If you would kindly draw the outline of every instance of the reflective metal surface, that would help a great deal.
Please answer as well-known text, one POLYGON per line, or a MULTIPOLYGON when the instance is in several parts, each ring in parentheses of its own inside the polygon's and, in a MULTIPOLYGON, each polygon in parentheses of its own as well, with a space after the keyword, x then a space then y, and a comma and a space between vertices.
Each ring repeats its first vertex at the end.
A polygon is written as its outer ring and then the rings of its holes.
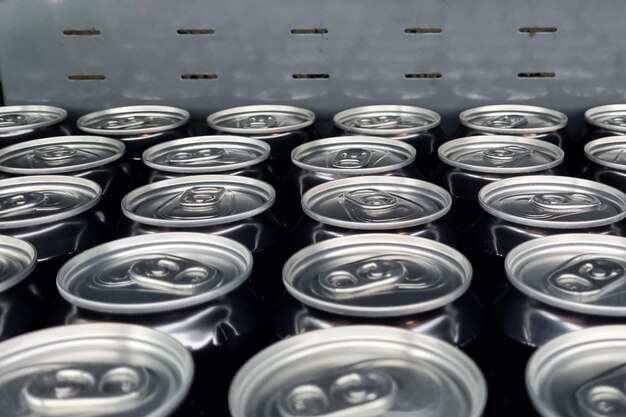
POLYGON ((541 107, 523 105, 504 104, 498 105, 483 106, 466 110, 460 113, 459 117, 460 123, 470 129, 495 134, 531 135, 558 131, 567 125, 568 119, 566 115, 554 110, 541 107))

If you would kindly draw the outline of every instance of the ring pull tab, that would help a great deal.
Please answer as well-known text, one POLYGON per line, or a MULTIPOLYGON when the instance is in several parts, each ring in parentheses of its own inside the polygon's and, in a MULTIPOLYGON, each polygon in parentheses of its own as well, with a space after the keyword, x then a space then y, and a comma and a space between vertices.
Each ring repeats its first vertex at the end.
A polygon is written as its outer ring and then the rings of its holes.
POLYGON ((530 204, 548 212, 586 212, 600 210, 603 206, 602 202, 596 197, 592 195, 580 193, 548 193, 544 194, 536 194, 531 197, 530 204))
POLYGON ((511 114, 509 115, 505 115, 497 116, 489 118, 483 122, 483 126, 497 128, 512 129, 520 127, 528 123, 528 120, 526 116, 520 115, 511 114))
POLYGON ((344 193, 345 199, 364 210, 390 210, 398 206, 398 198, 387 192, 376 189, 363 189, 349 192, 345 194, 344 193))
POLYGON ((379 417, 392 407, 397 388, 393 378, 383 371, 362 369, 363 370, 344 370, 293 386, 277 394, 277 407, 281 417, 379 417))
POLYGON ((504 146, 495 148, 491 148, 483 151, 483 156, 488 159, 505 162, 507 162, 521 159, 532 155, 533 151, 526 147, 518 145, 508 145, 504 146))
POLYGON ((620 262, 600 256, 584 255, 575 257, 558 268, 548 276, 547 282, 549 291, 565 298, 583 302, 590 302, 601 298, 626 284, 626 269, 620 262))
POLYGON ((109 415, 137 407, 148 396, 150 376, 145 368, 130 366, 114 366, 81 364, 77 365, 57 366, 53 369, 35 374, 25 386, 22 392, 22 396, 28 408, 38 415, 47 416, 90 415, 96 410, 100 413, 109 415))
POLYGON ((27 193, 22 193, 5 196, 0 198, 0 217, 8 217, 35 211, 36 208, 41 206, 46 202, 46 197, 44 193, 36 192, 25 192, 27 193))
POLYGON ((208 284, 212 288, 216 287, 221 283, 218 279, 218 271, 213 267, 187 259, 168 255, 156 255, 153 257, 139 260, 131 265, 128 272, 128 277, 133 281, 141 285, 166 291, 191 292, 205 291, 208 284))
POLYGON ((365 292, 376 292, 393 288, 396 283, 404 279, 407 274, 407 268, 400 262, 393 259, 382 259, 373 258, 345 265, 341 269, 322 272, 318 276, 318 282, 321 288, 326 292, 337 297, 348 296, 365 292))
POLYGON ((603 122, 609 125, 621 127, 626 127, 626 116, 616 116, 607 119, 603 122))
POLYGON ((345 169, 356 169, 365 168, 369 166, 372 156, 372 151, 360 148, 348 148, 336 152, 331 161, 331 167, 345 169))
POLYGON ((579 408, 584 416, 589 417, 621 417, 626 415, 626 365, 620 365, 597 377, 581 386, 576 392, 576 398, 579 408))
POLYGON ((277 120, 275 116, 271 115, 254 115, 256 116, 251 116, 247 118, 243 121, 243 127, 249 129, 262 129, 275 127, 277 124, 277 120))
POLYGON ((26 116, 22 114, 16 113, 6 114, 0 115, 0 128, 4 128, 11 127, 20 126, 28 124, 28 120, 26 116))
POLYGON ((123 117, 116 117, 105 120, 103 124, 105 129, 112 130, 130 130, 148 125, 151 121, 151 118, 148 116, 125 116, 123 117))
POLYGON ((74 158, 78 155, 78 150, 66 146, 60 145, 52 145, 50 146, 44 146, 33 149, 33 155, 37 158, 49 162, 54 162, 63 161, 74 158))
POLYGON ((199 164, 197 163, 208 162, 221 159, 226 155, 226 151, 221 148, 208 148, 196 151, 178 151, 169 153, 166 155, 166 159, 169 164, 176 165, 199 164))
POLYGON ((408 200, 385 191, 371 188, 355 190, 339 195, 339 203, 340 203, 352 221, 372 223, 383 223, 395 221, 401 221, 414 218, 418 218, 423 215, 424 209, 418 205, 408 200))
POLYGON ((217 205, 222 201, 226 193, 226 189, 222 187, 193 187, 184 191, 179 198, 179 204, 185 208, 194 209, 201 209, 217 205))
POLYGON ((397 127, 400 123, 401 119, 399 116, 387 115, 380 115, 382 116, 365 117, 358 119, 354 123, 356 127, 363 128, 380 129, 384 129, 397 127))

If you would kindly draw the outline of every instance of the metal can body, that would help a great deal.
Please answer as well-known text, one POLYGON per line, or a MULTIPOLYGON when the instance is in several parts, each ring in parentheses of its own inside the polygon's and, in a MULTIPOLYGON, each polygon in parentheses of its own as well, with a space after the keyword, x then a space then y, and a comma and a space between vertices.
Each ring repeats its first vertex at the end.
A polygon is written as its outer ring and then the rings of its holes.
POLYGON ((50 106, 29 105, 27 106, 0 106, 0 147, 8 146, 28 140, 50 137, 70 135, 70 131, 62 125, 67 117, 67 111, 63 109, 50 106))
POLYGON ((433 111, 417 107, 396 105, 373 105, 349 109, 336 114, 333 118, 334 126, 334 134, 339 135, 362 135, 383 137, 402 141, 414 146, 417 152, 416 163, 420 170, 425 176, 429 177, 438 165, 437 149, 444 141, 444 134, 440 126, 441 119, 440 115, 433 111))
POLYGON ((582 175, 586 178, 614 187, 626 193, 626 159, 623 158, 622 154, 626 148, 626 137, 622 136, 614 136, 605 138, 597 139, 587 143, 584 149, 587 160, 587 164, 584 169, 582 175))

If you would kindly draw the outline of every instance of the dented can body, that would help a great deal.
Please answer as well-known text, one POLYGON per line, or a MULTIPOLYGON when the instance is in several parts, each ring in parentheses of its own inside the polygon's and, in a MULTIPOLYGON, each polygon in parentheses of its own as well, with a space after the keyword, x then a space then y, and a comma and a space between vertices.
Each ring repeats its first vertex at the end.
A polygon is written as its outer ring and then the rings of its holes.
POLYGON ((0 147, 8 146, 29 140, 50 137, 71 135, 71 132, 63 124, 67 117, 67 111, 57 107, 37 105, 27 105, 25 106, 0 106, 0 147))
POLYGON ((583 176, 588 179, 614 187, 626 193, 626 136, 616 136, 593 140, 585 145, 584 151, 587 159, 587 163, 583 171, 583 176))

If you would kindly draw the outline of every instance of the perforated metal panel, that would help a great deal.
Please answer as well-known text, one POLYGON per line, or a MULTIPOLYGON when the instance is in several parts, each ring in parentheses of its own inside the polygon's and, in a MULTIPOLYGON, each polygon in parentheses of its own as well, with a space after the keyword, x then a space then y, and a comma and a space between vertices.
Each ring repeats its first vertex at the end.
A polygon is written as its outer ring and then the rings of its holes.
POLYGON ((0 66, 6 103, 49 103, 62 106, 76 113, 113 106, 138 103, 165 103, 186 108, 196 117, 231 106, 258 103, 288 103, 310 108, 324 118, 343 108, 374 103, 402 103, 426 106, 454 119, 459 110, 481 104, 507 102, 531 103, 554 107, 578 117, 583 109, 597 104, 626 101, 626 24, 626 3, 622 0, 482 0, 462 1, 440 0, 116 0, 96 1, 74 0, 0 0, 0 66))

